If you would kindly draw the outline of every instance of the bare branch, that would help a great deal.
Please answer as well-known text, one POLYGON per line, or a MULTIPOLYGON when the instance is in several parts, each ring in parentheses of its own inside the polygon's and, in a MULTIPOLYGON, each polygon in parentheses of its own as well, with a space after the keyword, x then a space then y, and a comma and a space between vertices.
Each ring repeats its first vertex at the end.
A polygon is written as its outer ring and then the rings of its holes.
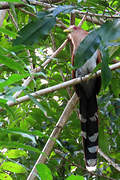
POLYGON ((107 160, 107 162, 111 165, 117 170, 120 172, 120 166, 111 160, 107 155, 102 152, 100 148, 99 147, 98 151, 101 156, 106 160, 107 160))
POLYGON ((86 19, 86 16, 88 15, 84 15, 78 26, 79 27, 81 27, 83 23, 86 19))
MULTIPOLYGON (((78 13, 84 15, 88 14, 87 15, 89 16, 100 17, 107 19, 105 18, 109 19, 116 18, 120 18, 120 16, 118 15, 111 15, 113 16, 109 15, 92 13, 87 11, 88 12, 84 12, 77 10, 76 10, 73 12, 78 13)), ((43 2, 37 1, 33 0, 35 1, 29 1, 31 5, 35 5, 42 6, 46 8, 54 8, 58 7, 55 5, 43 2)), ((0 10, 6 9, 10 9, 10 6, 7 2, 5 3, 0 6, 0 10)), ((24 0, 24 4, 14 3, 14 5, 16 8, 23 7, 27 5, 27 4, 24 0)))
MULTIPOLYGON (((10 9, 10 6, 7 2, 1 5, 0 6, 0 10, 9 9, 10 9)), ((19 7, 24 7, 26 5, 24 4, 14 3, 14 5, 16 8, 19 7)))
POLYGON ((60 118, 52 132, 46 144, 43 149, 41 154, 40 155, 33 168, 30 174, 27 179, 28 180, 34 180, 35 178, 35 174, 37 173, 36 169, 36 165, 40 163, 45 163, 45 162, 49 156, 51 152, 56 141, 55 141, 58 137, 60 133, 66 122, 72 113, 73 110, 76 104, 77 104, 78 98, 75 92, 74 94, 70 100, 69 99, 68 103, 65 108, 60 118))
MULTIPOLYGON (((101 72, 101 70, 97 71, 95 74, 91 75, 91 74, 84 76, 86 77, 81 78, 77 78, 67 81, 51 87, 40 90, 30 94, 35 97, 36 97, 49 93, 53 92, 57 90, 71 86, 73 86, 80 83, 80 82, 87 81, 88 79, 92 77, 93 78, 98 77, 96 76, 100 76, 101 72)), ((10 102, 6 103, 9 105, 7 106, 12 106, 22 103, 22 102, 30 100, 30 98, 27 94, 26 96, 21 97, 17 99, 16 98, 16 102, 10 102)), ((120 68, 120 62, 115 64, 114 64, 108 67, 112 70, 114 70, 120 68)), ((4 110, 1 107, 0 111, 4 110)))
POLYGON ((91 16, 96 17, 106 18, 105 19, 107 18, 108 19, 116 18, 119 19, 120 17, 119 15, 115 15, 111 16, 112 15, 99 14, 89 12, 85 12, 77 10, 74 11, 79 14, 91 16))
MULTIPOLYGON (((58 6, 51 4, 53 5, 46 3, 37 1, 33 0, 34 1, 29 1, 31 5, 35 5, 42 6, 46 8, 56 7, 58 6)), ((24 1, 23 5, 22 3, 13 3, 15 7, 16 8, 23 7, 27 5, 28 4, 24 1)), ((7 3, 5 3, 0 6, 0 10, 6 9, 10 9, 10 7, 9 3, 5 2, 7 3)))
POLYGON ((70 25, 75 25, 75 13, 71 13, 70 16, 70 25))
POLYGON ((33 13, 31 13, 31 12, 19 7, 18 9, 24 13, 31 15, 29 16, 38 17, 33 13))
POLYGON ((12 21, 16 28, 16 30, 20 30, 19 29, 18 25, 14 17, 10 11, 9 9, 8 12, 8 13, 12 21))
MULTIPOLYGON (((88 16, 87 14, 86 19, 86 21, 91 22, 98 25, 101 25, 105 22, 102 18, 98 19, 96 17, 88 16)), ((82 18, 85 16, 83 14, 79 14, 79 17, 82 18)))

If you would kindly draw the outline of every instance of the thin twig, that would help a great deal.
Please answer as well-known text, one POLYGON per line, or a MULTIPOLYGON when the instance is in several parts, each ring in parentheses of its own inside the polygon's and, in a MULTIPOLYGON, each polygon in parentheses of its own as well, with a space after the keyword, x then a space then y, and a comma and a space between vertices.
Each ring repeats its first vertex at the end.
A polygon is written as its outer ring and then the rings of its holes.
POLYGON ((111 160, 106 154, 102 152, 100 148, 99 147, 98 152, 103 158, 107 160, 107 162, 110 162, 108 163, 114 167, 114 168, 120 172, 120 166, 111 160))
MULTIPOLYGON (((98 25, 102 25, 105 21, 102 19, 99 20, 95 17, 87 16, 86 19, 86 21, 91 22, 98 25)), ((79 14, 79 16, 81 19, 84 15, 83 14, 79 14)))
MULTIPOLYGON (((100 76, 101 72, 101 70, 98 71, 92 75, 91 74, 84 76, 86 77, 81 78, 77 78, 61 83, 57 85, 53 86, 37 91, 33 93, 30 94, 34 97, 36 97, 46 94, 53 92, 57 90, 71 86, 73 86, 87 80, 92 77, 93 78, 100 76)), ((13 106, 29 100, 30 100, 30 99, 29 95, 26 95, 24 96, 17 99, 16 98, 16 102, 8 102, 7 105, 9 106, 13 106)), ((109 66, 110 69, 113 70, 120 68, 120 62, 109 66)), ((2 107, 0 110, 1 111, 3 111, 2 107)))
POLYGON ((75 10, 76 13, 90 16, 99 17, 111 19, 114 18, 118 18, 119 20, 120 16, 116 15, 113 15, 111 18, 111 15, 107 15, 103 14, 105 15, 101 14, 98 14, 89 12, 85 12, 77 10, 75 10))
POLYGON ((88 14, 84 15, 82 19, 78 25, 78 27, 81 27, 84 21, 86 20, 87 15, 88 14))
POLYGON ((70 25, 75 25, 75 13, 71 13, 70 16, 70 25))
POLYGON ((8 12, 8 13, 12 21, 16 28, 16 30, 20 30, 19 29, 18 25, 14 17, 10 11, 9 9, 8 12))
POLYGON ((19 7, 18 9, 24 13, 31 15, 29 16, 37 17, 35 14, 31 13, 31 12, 19 7))

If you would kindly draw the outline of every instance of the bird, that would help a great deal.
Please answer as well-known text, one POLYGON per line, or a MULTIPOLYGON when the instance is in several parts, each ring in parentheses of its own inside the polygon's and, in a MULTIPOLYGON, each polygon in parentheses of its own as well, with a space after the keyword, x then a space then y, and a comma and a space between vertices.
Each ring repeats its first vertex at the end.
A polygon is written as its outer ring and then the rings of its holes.
MULTIPOLYGON (((81 125, 81 133, 83 141, 83 145, 84 153, 86 168, 89 171, 95 171, 97 166, 97 161, 98 141, 98 122, 99 124, 98 115, 98 110, 97 99, 96 94, 97 96, 99 92, 101 87, 101 78, 100 76, 98 77, 92 78, 80 83, 80 84, 75 85, 74 88, 79 98, 79 102, 80 106, 79 105, 79 110, 81 125)), ((64 30, 64 31, 69 33, 68 38, 72 46, 72 54, 71 61, 73 67, 75 63, 75 56, 78 48, 80 44, 85 38, 89 33, 80 27, 79 26, 71 25, 69 28, 64 30)), ((101 54, 99 49, 97 49, 89 59, 80 67, 72 71, 72 78, 83 77, 88 74, 92 72, 97 65, 97 64, 101 62, 101 54)))

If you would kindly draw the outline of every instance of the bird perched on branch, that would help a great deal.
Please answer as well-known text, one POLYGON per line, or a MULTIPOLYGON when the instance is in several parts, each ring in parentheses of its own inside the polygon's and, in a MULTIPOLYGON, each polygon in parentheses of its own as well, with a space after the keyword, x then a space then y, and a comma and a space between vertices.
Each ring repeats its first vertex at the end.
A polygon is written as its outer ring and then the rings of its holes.
MULTIPOLYGON (((93 171, 96 169, 97 161, 98 138, 98 116, 97 111, 98 109, 96 95, 99 93, 101 85, 101 78, 99 77, 95 77, 97 78, 87 80, 87 81, 82 82, 79 84, 75 85, 75 90, 79 98, 80 102, 80 110, 81 128, 83 140, 84 151, 86 167, 89 171, 93 171)), ((65 32, 69 32, 68 37, 72 45, 72 57, 71 59, 73 67, 74 65, 74 61, 76 53, 77 50, 81 42, 88 34, 88 32, 79 27, 73 25, 68 28, 69 29, 64 30, 65 32)), ((73 70, 72 75, 73 78, 78 77, 83 77, 88 74, 91 73, 96 66, 101 60, 100 51, 96 50, 94 54, 88 59, 84 65, 77 69, 73 70)))

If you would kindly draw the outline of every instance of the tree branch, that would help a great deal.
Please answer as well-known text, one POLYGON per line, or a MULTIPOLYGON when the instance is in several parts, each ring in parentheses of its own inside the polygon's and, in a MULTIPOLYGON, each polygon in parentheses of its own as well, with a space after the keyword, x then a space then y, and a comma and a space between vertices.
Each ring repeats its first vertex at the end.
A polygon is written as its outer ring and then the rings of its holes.
MULTIPOLYGON (((57 85, 53 86, 37 91, 33 93, 30 94, 34 97, 36 97, 46 94, 53 92, 57 90, 71 86, 73 86, 87 80, 92 77, 93 78, 98 77, 96 76, 100 76, 101 72, 101 70, 98 71, 92 75, 93 74, 86 75, 85 77, 81 78, 77 78, 61 83, 57 85)), ((17 99, 16 98, 16 102, 8 102, 7 104, 8 106, 12 106, 22 103, 22 102, 30 100, 30 97, 27 95, 24 96, 17 99)), ((120 68, 120 62, 109 66, 110 69, 113 70, 120 68)), ((1 107, 0 112, 4 110, 1 107)))
MULTIPOLYGON (((92 17, 87 15, 86 17, 86 21, 91 22, 98 25, 102 25, 104 22, 104 20, 102 18, 98 20, 96 17, 92 17)), ((83 14, 79 14, 79 17, 82 18, 85 16, 83 14)))
POLYGON ((98 151, 101 156, 111 165, 117 170, 120 172, 120 166, 111 160, 107 155, 102 152, 100 148, 98 148, 98 151))
POLYGON ((46 144, 43 149, 41 154, 40 155, 33 168, 30 174, 27 179, 28 180, 34 180, 35 178, 36 173, 37 173, 36 169, 36 165, 40 163, 45 163, 45 162, 49 156, 51 152, 56 141, 55 141, 58 137, 60 133, 66 122, 72 113, 73 110, 76 104, 77 104, 78 98, 75 92, 74 94, 70 100, 68 102, 60 118, 52 132, 46 144))
POLYGON ((119 19, 120 17, 119 15, 115 15, 111 16, 112 15, 99 14, 93 13, 86 11, 88 12, 78 11, 80 10, 75 10, 76 13, 89 16, 98 17, 104 18, 107 19, 105 18, 110 19, 115 18, 119 19))
MULTIPOLYGON (((87 13, 88 16, 101 17, 106 19, 106 18, 110 19, 115 18, 120 18, 120 16, 118 15, 111 15, 113 16, 109 15, 101 14, 92 13, 87 11, 88 12, 84 12, 77 10, 73 11, 76 12, 76 13, 86 15, 87 13)), ((53 8, 54 6, 54 8, 58 7, 58 6, 51 4, 43 2, 32 0, 34 1, 29 1, 31 5, 35 5, 42 6, 46 8, 53 8)), ((10 6, 7 2, 5 3, 0 6, 0 10, 6 9, 10 9, 10 6)), ((16 8, 23 7, 27 5, 27 2, 26 4, 25 0, 23 4, 17 3, 13 3, 16 8)))
POLYGON ((82 18, 82 19, 78 25, 78 27, 81 27, 85 20, 86 20, 86 16, 88 15, 84 15, 82 18))

